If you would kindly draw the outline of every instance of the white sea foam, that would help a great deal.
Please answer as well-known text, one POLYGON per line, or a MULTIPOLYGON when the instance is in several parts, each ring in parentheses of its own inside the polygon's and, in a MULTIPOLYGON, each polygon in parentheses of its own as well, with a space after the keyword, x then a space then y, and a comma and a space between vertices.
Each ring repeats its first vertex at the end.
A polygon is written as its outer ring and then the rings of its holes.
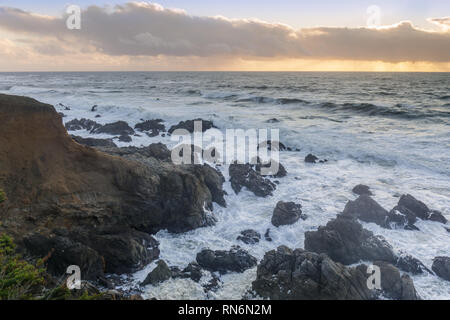
MULTIPOLYGON (((448 118, 433 117, 413 120, 401 117, 377 116, 342 110, 338 112, 317 107, 321 102, 346 103, 365 103, 368 95, 372 104, 393 105, 401 103, 424 109, 442 102, 425 93, 431 91, 436 98, 447 93, 449 76, 422 76, 422 81, 429 81, 429 88, 411 87, 412 80, 405 76, 400 82, 395 75, 353 75, 283 74, 279 75, 217 74, 167 74, 163 73, 113 74, 69 74, 9 74, 0 81, 4 93, 27 95, 55 105, 56 110, 65 114, 64 122, 77 118, 88 118, 103 124, 123 120, 133 126, 143 120, 163 118, 167 129, 182 120, 201 118, 211 120, 220 128, 280 128, 280 141, 288 146, 302 149, 298 152, 281 152, 281 163, 287 168, 288 176, 281 178, 273 197, 258 198, 245 189, 237 196, 230 187, 227 165, 220 167, 227 181, 225 185, 227 209, 214 205, 214 213, 219 222, 214 226, 176 235, 161 230, 155 237, 160 241, 161 257, 171 266, 186 267, 203 248, 228 250, 234 245, 239 245, 260 260, 266 252, 282 245, 294 248, 303 248, 305 231, 316 230, 320 225, 324 225, 342 211, 347 201, 355 199, 352 188, 360 182, 369 185, 374 193, 374 198, 388 210, 395 206, 399 195, 409 193, 423 201, 432 209, 440 210, 450 221, 450 139, 448 118), (293 225, 276 228, 270 222, 274 207, 279 200, 299 202, 308 218, 293 225), (254 229, 263 235, 269 227, 273 242, 263 240, 255 245, 247 245, 235 239, 244 229, 254 229), (302 160, 310 152, 329 160, 327 164, 308 165, 302 160), (280 96, 311 101, 308 105, 300 103, 281 105, 274 103, 280 96), (271 96, 274 102, 259 103, 258 99, 238 102, 242 97, 271 96), (377 95, 385 86, 395 90, 395 95, 377 95), (280 122, 267 124, 267 119, 277 118, 280 122), (99 105, 96 112, 89 111, 93 105, 99 105), (62 103, 72 110, 66 110, 57 103, 62 103)), ((373 224, 364 224, 365 228, 385 237, 397 251, 414 255, 430 269, 434 257, 442 255, 450 256, 450 235, 440 223, 419 221, 417 225, 421 231, 387 230, 373 224)), ((157 286, 144 287, 145 297, 163 299, 240 299, 250 287, 257 274, 254 268, 241 274, 230 274, 221 276, 222 283, 216 292, 205 293, 201 285, 186 279, 169 280, 157 286)), ((450 299, 450 283, 433 275, 426 274, 412 277, 418 292, 424 299, 450 299)), ((159 137, 150 138, 143 134, 130 143, 114 142, 120 146, 143 146, 160 141, 173 147, 170 137, 159 137)), ((153 262, 143 270, 135 274, 127 287, 135 287, 156 266, 153 262)), ((86 130, 70 133, 86 137, 91 135, 86 130)), ((112 138, 108 135, 94 135, 98 138, 112 138)), ((208 281, 207 273, 202 281, 208 281)))

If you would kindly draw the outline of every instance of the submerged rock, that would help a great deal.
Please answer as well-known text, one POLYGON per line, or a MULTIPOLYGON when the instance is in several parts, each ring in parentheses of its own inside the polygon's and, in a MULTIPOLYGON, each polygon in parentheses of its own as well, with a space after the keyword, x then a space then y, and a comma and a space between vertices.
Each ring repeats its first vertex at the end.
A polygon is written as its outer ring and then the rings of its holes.
POLYGON ((230 272, 243 272, 248 269, 253 268, 257 263, 257 259, 251 255, 246 251, 237 246, 232 247, 230 251, 224 251, 222 250, 214 251, 207 249, 203 250, 197 254, 196 260, 200 266, 208 270, 215 272, 225 273, 230 272))
POLYGON ((450 257, 440 256, 442 257, 436 257, 433 262, 432 269, 436 274, 437 275, 443 279, 450 281, 450 257))
POLYGON ((245 187, 249 190, 253 192, 256 196, 263 197, 271 196, 276 189, 276 185, 268 179, 264 178, 254 170, 250 164, 231 164, 229 167, 229 172, 231 185, 236 194, 239 194, 243 187, 245 187))
POLYGON ((333 260, 347 265, 363 261, 377 261, 375 260, 385 261, 394 264, 397 260, 392 248, 386 240, 380 236, 376 236, 371 232, 363 228, 361 224, 354 218, 350 216, 341 214, 335 219, 329 222, 325 227, 321 226, 317 231, 310 231, 305 233, 305 249, 308 251, 327 254, 333 260))
POLYGON ((241 233, 237 238, 237 240, 241 241, 247 244, 251 244, 251 245, 255 244, 259 242, 261 238, 261 236, 257 231, 249 229, 250 230, 245 230, 241 232, 241 233))
POLYGON ((409 255, 403 255, 398 258, 396 265, 400 270, 410 273, 414 275, 421 274, 425 272, 433 273, 421 262, 421 261, 409 255))
POLYGON ((302 214, 302 209, 301 211, 302 206, 293 202, 285 202, 281 201, 277 203, 277 204, 274 210, 272 218, 272 224, 277 227, 284 225, 289 225, 293 224, 299 220, 299 219, 306 220, 306 215, 302 214))

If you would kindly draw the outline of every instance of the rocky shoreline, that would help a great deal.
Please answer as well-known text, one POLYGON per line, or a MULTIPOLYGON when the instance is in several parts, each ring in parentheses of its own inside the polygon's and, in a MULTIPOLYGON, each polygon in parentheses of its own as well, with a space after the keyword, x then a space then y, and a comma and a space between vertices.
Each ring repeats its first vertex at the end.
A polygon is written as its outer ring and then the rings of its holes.
MULTIPOLYGON (((102 125, 90 119, 73 120, 63 125, 62 116, 53 107, 25 97, 0 95, 0 188, 7 194, 7 201, 0 204, 0 232, 12 236, 22 252, 32 259, 45 258, 47 272, 54 278, 64 276, 68 265, 80 265, 83 278, 98 287, 113 289, 117 286, 110 274, 128 274, 141 269, 154 260, 158 264, 141 285, 157 285, 172 278, 184 278, 199 282, 205 271, 215 274, 237 273, 257 267, 257 275, 248 296, 275 299, 420 299, 409 274, 434 273, 445 281, 450 281, 450 257, 436 257, 431 270, 413 256, 397 255, 386 240, 363 228, 359 221, 374 223, 386 229, 403 229, 416 233, 418 219, 447 224, 446 218, 409 194, 401 196, 397 205, 390 211, 385 210, 373 199, 369 187, 361 185, 354 188, 357 199, 347 203, 342 213, 316 231, 306 231, 304 249, 281 247, 269 252, 259 261, 240 246, 226 250, 203 249, 185 269, 179 270, 160 259, 159 242, 152 236, 162 229, 177 234, 215 224, 213 203, 226 208, 226 193, 222 185, 228 182, 216 167, 208 165, 173 165, 170 159, 170 150, 161 142, 147 146, 118 148, 114 141, 128 142, 133 135, 145 134, 150 137, 169 135, 178 128, 193 132, 193 120, 184 121, 167 129, 161 119, 146 119, 133 128, 123 121, 102 125), (367 285, 369 264, 379 266, 382 277, 382 289, 370 290, 367 285), (111 139, 84 138, 69 135, 66 131, 88 130, 93 134, 109 134, 111 139)), ((282 165, 279 176, 264 177, 260 174, 261 166, 231 164, 228 170, 232 190, 237 194, 245 189, 260 197, 269 197, 277 190, 278 179, 289 174, 282 165)), ((274 228, 301 222, 308 219, 299 203, 281 201, 275 206, 271 220, 274 228)), ((264 236, 244 225, 239 240, 248 245, 255 245, 260 241, 270 241, 270 229, 264 236)), ((327 161, 310 154, 304 160, 310 165, 325 165, 327 161)), ((214 276, 203 288, 213 292, 221 280, 214 276)), ((212 122, 203 120, 203 129, 216 128, 212 122)), ((293 150, 280 142, 280 149, 293 150)), ((124 293, 116 292, 115 297, 122 297, 124 293)))

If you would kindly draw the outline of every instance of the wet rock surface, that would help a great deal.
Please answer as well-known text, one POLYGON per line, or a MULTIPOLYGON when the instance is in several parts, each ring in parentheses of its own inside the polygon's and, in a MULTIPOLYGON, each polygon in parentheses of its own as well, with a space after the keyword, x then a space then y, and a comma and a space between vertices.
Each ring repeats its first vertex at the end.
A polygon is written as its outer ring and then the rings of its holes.
POLYGON ((436 274, 437 275, 443 279, 450 281, 450 257, 440 256, 442 257, 436 257, 433 261, 432 269, 436 274))
POLYGON ((245 230, 241 232, 241 233, 237 238, 237 240, 239 240, 247 244, 255 244, 260 242, 261 236, 257 231, 249 229, 250 230, 245 230))
POLYGON ((168 131, 171 135, 175 130, 179 129, 183 129, 186 130, 191 133, 195 132, 194 131, 194 128, 195 122, 201 122, 202 126, 202 132, 204 132, 212 128, 216 128, 213 123, 212 121, 200 119, 194 119, 196 120, 192 120, 182 121, 176 125, 172 126, 168 131))
POLYGON ((163 260, 159 260, 155 269, 152 270, 141 284, 142 286, 151 285, 156 285, 165 281, 171 278, 172 276, 172 272, 165 261, 163 260))
POLYGON ((129 126, 127 122, 123 121, 117 121, 117 122, 106 124, 100 127, 92 129, 90 133, 97 134, 105 134, 121 136, 126 136, 135 134, 135 131, 129 126))
POLYGON ((276 188, 276 185, 268 179, 262 176, 256 172, 250 164, 231 164, 229 168, 229 172, 231 185, 236 194, 239 194, 243 187, 245 187, 249 190, 253 192, 257 196, 262 197, 266 197, 272 195, 276 188))
POLYGON ((163 123, 164 121, 161 119, 156 119, 152 120, 147 120, 142 122, 135 125, 135 128, 137 131, 144 132, 150 137, 154 137, 159 135, 161 133, 166 131, 166 129, 163 123))
POLYGON ((235 246, 229 251, 220 250, 214 251, 207 249, 203 250, 197 254, 197 258, 196 259, 199 265, 205 269, 210 271, 223 273, 232 272, 242 272, 253 267, 257 265, 257 259, 244 250, 239 247, 235 246))
POLYGON ((394 264, 397 259, 391 247, 384 238, 380 236, 376 236, 371 232, 363 228, 361 224, 353 217, 341 214, 335 219, 327 223, 325 227, 321 227, 316 231, 310 231, 305 233, 305 249, 308 251, 327 254, 333 260, 347 265, 363 261, 386 261, 394 264))
POLYGON ((281 201, 277 203, 277 204, 273 212, 272 220, 272 224, 277 227, 284 225, 288 225, 296 223, 299 219, 306 220, 307 216, 303 214, 301 210, 302 206, 293 202, 285 202, 281 201))
POLYGON ((360 185, 355 186, 352 190, 352 192, 358 195, 366 195, 370 196, 373 195, 368 186, 360 184, 360 185))

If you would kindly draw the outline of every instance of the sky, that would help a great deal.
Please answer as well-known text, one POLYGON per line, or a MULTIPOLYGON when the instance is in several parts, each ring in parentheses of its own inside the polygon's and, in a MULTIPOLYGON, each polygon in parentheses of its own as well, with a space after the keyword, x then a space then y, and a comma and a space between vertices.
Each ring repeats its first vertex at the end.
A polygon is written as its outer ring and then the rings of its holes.
POLYGON ((344 0, 340 1, 322 0, 309 1, 293 0, 231 0, 225 1, 207 0, 161 0, 157 2, 97 1, 50 1, 0 0, 0 71, 66 71, 155 70, 228 70, 271 71, 450 71, 450 0, 344 0), (69 16, 65 11, 69 5, 81 6, 81 30, 70 30, 65 26, 69 16))

